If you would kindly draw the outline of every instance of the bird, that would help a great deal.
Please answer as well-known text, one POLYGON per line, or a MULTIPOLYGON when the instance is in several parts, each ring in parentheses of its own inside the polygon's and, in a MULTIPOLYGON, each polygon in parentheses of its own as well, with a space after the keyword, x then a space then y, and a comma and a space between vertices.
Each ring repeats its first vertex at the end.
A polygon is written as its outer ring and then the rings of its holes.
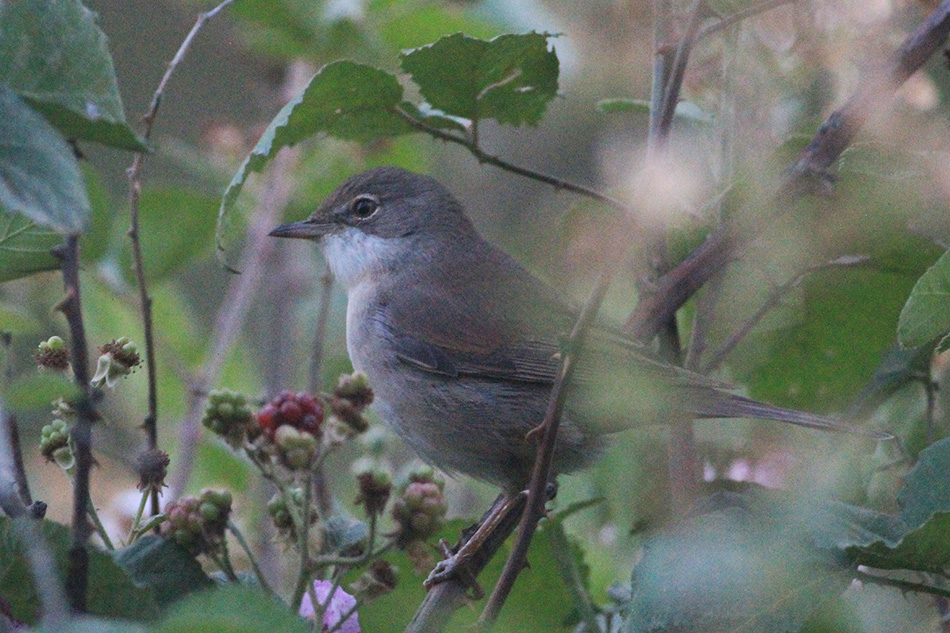
MULTIPOLYGON (((320 245, 332 275, 347 291, 346 346, 354 369, 366 373, 374 392, 373 407, 380 417, 421 459, 451 475, 462 474, 497 485, 504 498, 512 499, 528 485, 537 453, 537 432, 560 368, 566 338, 579 312, 556 291, 478 233, 461 204, 436 178, 384 165, 346 179, 307 219, 274 227, 270 236, 311 240, 320 245)), ((557 437, 551 478, 588 466, 602 453, 606 436, 621 429, 703 418, 760 418, 831 431, 854 433, 881 438, 885 435, 826 416, 778 407, 736 395, 727 384, 662 362, 608 321, 594 322, 578 355, 557 437)))

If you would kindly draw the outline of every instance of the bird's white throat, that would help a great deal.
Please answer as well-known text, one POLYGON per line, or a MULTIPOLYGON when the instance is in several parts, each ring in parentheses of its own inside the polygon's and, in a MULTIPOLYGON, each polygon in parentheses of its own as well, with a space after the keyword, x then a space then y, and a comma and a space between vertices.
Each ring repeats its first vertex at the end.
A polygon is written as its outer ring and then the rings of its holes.
POLYGON ((322 241, 324 254, 333 275, 348 290, 355 288, 371 274, 385 274, 386 269, 398 266, 400 250, 395 240, 368 234, 355 227, 346 227, 341 231, 326 235, 322 241))

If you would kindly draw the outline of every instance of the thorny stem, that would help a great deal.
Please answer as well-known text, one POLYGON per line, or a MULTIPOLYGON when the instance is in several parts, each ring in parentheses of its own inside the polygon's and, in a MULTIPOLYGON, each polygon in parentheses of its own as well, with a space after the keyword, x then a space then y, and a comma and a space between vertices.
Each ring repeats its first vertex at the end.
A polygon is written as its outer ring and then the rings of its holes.
MULTIPOLYGON (((131 244, 133 263, 139 294, 145 344, 145 355, 148 389, 148 411, 143 424, 146 434, 147 445, 149 449, 156 449, 158 444, 157 433, 158 406, 157 389, 157 373, 155 357, 154 334, 152 311, 152 298, 148 291, 139 233, 139 206, 141 191, 141 174, 145 158, 144 152, 137 152, 128 171, 130 211, 130 225, 128 232, 131 244)), ((169 64, 152 98, 148 112, 142 117, 145 125, 143 136, 147 141, 151 136, 155 120, 166 85, 189 49, 198 32, 206 22, 230 5, 235 0, 226 0, 210 11, 200 15, 169 64)), ((154 516, 160 512, 158 489, 151 489, 151 512, 154 516)))
POLYGON ((81 310, 79 274, 79 256, 78 235, 69 235, 64 244, 54 249, 53 254, 60 260, 66 296, 58 306, 67 319, 70 335, 71 362, 75 380, 80 392, 74 406, 77 413, 77 421, 71 430, 76 468, 73 494, 72 539, 69 555, 66 590, 72 608, 79 613, 85 613, 88 583, 89 557, 86 546, 90 533, 87 517, 89 502, 89 483, 92 464, 91 443, 92 426, 98 416, 93 403, 93 393, 89 385, 88 350, 81 310))
POLYGON ((549 480, 558 427, 566 397, 568 384, 574 372, 576 354, 583 344, 588 328, 595 318, 615 272, 620 268, 620 257, 626 254, 626 249, 618 248, 612 251, 617 261, 612 261, 601 274, 594 289, 584 306, 569 336, 558 376, 553 385, 544 418, 540 426, 541 438, 528 492, 528 496, 514 545, 500 577, 479 619, 480 624, 489 626, 494 623, 518 576, 524 567, 530 542, 544 510, 545 490, 549 480))

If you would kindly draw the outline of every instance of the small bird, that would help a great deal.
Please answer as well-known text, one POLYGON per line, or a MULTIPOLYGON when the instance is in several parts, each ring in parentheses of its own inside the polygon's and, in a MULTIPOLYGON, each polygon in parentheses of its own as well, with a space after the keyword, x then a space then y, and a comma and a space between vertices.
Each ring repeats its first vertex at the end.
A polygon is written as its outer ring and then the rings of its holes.
MULTIPOLYGON (((537 442, 531 431, 541 422, 560 366, 561 345, 578 314, 556 292, 478 234, 458 201, 436 179, 393 167, 379 167, 352 177, 337 188, 307 220, 277 226, 270 236, 308 239, 320 243, 331 272, 347 291, 346 341, 353 367, 367 374, 375 394, 373 406, 380 416, 422 459, 450 474, 460 473, 495 484, 510 498, 526 488, 536 456, 537 442)), ((556 444, 552 474, 566 473, 587 465, 601 453, 605 434, 626 428, 698 418, 746 417, 775 420, 825 430, 882 436, 828 417, 776 407, 729 393, 727 384, 651 359, 646 351, 606 323, 598 322, 591 330, 578 358, 556 444)))

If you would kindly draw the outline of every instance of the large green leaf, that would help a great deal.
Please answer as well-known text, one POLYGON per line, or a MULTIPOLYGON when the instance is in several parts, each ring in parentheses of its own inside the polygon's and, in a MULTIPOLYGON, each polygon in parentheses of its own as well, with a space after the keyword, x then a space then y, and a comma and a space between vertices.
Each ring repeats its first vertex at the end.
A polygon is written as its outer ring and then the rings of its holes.
POLYGON ((159 606, 165 607, 193 592, 211 587, 213 583, 203 571, 199 563, 181 547, 177 543, 149 533, 130 546, 114 551, 112 556, 118 564, 126 570, 134 581, 140 585, 152 588, 159 606))
POLYGON ((51 229, 38 225, 22 215, 9 213, 0 209, 0 282, 21 278, 38 272, 59 269, 59 260, 51 254, 51 249, 63 242, 62 236, 51 229))
POLYGON ((305 88, 278 112, 229 184, 222 199, 219 213, 218 236, 219 246, 223 246, 230 238, 232 219, 231 210, 249 174, 261 171, 279 150, 322 132, 342 139, 362 141, 407 133, 413 130, 395 111, 402 101, 403 89, 394 75, 373 67, 348 61, 339 61, 327 65, 317 72, 305 88))
MULTIPOLYGON (((139 588, 120 566, 107 554, 90 546, 89 555, 89 587, 87 597, 88 614, 94 615, 144 621, 157 617, 158 611, 151 589, 139 588)), ((36 589, 22 538, 24 531, 22 524, 30 519, 11 519, 0 516, 0 594, 10 605, 13 617, 21 621, 31 624, 36 622, 39 604, 39 595, 36 589)), ((53 556, 61 581, 65 578, 69 550, 71 545, 71 534, 67 527, 48 521, 38 523, 43 541, 53 556)))
POLYGON ((76 159, 70 146, 41 116, 28 106, 8 87, 0 84, 0 206, 8 212, 24 216, 37 224, 51 228, 64 235, 81 233, 87 225, 90 207, 76 159))
POLYGON ((900 316, 898 327, 898 339, 902 346, 911 347, 923 345, 936 338, 945 336, 950 329, 950 252, 947 252, 930 268, 922 275, 913 288, 900 316))
POLYGON ((173 606, 159 625, 153 629, 157 633, 205 633, 211 631, 218 633, 258 633, 264 631, 276 633, 308 633, 312 628, 286 606, 262 590, 242 586, 232 585, 223 588, 205 591, 191 595, 173 606))
POLYGON ((131 150, 145 150, 148 146, 127 125, 117 85, 115 72, 105 36, 96 23, 95 14, 84 7, 79 0, 19 0, 0 3, 0 82, 10 86, 40 112, 68 138, 92 141, 131 150))
POLYGON ((488 118, 515 125, 537 123, 543 114, 548 102, 557 95, 559 67, 556 52, 548 47, 550 35, 545 33, 507 34, 486 41, 458 33, 442 38, 430 45, 402 54, 402 67, 419 87, 422 94, 433 107, 448 114, 474 120, 488 118))

